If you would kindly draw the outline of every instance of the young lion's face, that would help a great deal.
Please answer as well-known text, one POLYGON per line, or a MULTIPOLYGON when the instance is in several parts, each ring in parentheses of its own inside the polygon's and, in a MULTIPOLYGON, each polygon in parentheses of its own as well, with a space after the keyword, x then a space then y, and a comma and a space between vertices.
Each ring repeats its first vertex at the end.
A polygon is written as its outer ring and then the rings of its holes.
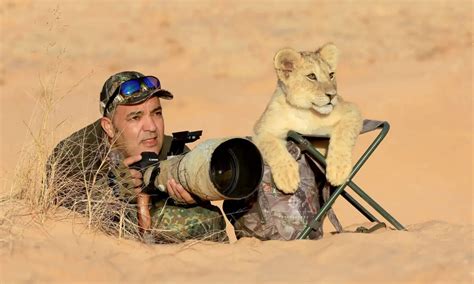
POLYGON ((287 102, 292 106, 305 109, 312 109, 321 114, 329 114, 337 103, 337 92, 335 72, 337 61, 338 52, 336 47, 332 44, 327 44, 316 51, 312 52, 298 52, 288 48, 280 50, 276 55, 274 61, 275 67, 279 81, 285 91, 287 102))

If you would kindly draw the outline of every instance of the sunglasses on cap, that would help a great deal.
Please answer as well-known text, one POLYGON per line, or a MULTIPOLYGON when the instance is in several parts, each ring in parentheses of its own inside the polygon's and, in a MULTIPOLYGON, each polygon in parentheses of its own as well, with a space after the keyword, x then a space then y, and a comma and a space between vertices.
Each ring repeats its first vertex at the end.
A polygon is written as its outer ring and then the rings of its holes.
POLYGON ((161 85, 159 79, 153 76, 147 76, 125 81, 118 86, 107 102, 104 109, 104 116, 108 111, 110 105, 119 94, 125 98, 133 96, 135 94, 140 93, 144 91, 148 91, 157 89, 161 89, 161 85))

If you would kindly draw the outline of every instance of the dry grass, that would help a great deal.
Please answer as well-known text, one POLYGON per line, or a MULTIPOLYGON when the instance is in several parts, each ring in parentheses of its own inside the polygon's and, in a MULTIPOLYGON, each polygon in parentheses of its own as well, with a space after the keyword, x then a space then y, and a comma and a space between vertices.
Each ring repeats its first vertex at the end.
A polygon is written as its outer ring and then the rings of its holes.
POLYGON ((60 60, 59 58, 50 75, 39 79, 41 89, 33 96, 36 101, 35 110, 32 115, 29 122, 23 122, 28 133, 28 141, 22 148, 12 178, 8 181, 10 186, 6 194, 0 197, 0 204, 2 208, 2 212, 0 212, 0 242, 7 243, 11 247, 18 233, 14 228, 23 223, 19 220, 26 218, 35 223, 39 224, 43 224, 48 217, 52 217, 60 204, 53 201, 57 193, 54 188, 47 186, 47 176, 44 170, 55 139, 54 132, 60 125, 52 126, 52 117, 54 113, 55 105, 62 98, 55 96, 55 91, 56 85, 60 71, 60 60))
MULTIPOLYGON (((86 131, 79 133, 74 141, 68 141, 55 148, 57 142, 56 134, 62 123, 54 124, 54 114, 56 106, 61 99, 55 91, 59 73, 59 64, 50 77, 44 80, 40 80, 41 88, 37 95, 37 111, 33 115, 29 123, 25 123, 31 142, 24 146, 17 165, 9 194, 0 200, 3 206, 9 202, 16 203, 11 207, 16 208, 7 215, 0 217, 0 230, 7 236, 5 240, 0 238, 1 243, 8 243, 12 237, 11 226, 15 217, 19 215, 19 210, 28 212, 35 223, 43 224, 46 220, 55 218, 58 207, 63 206, 86 217, 86 227, 91 230, 104 232, 115 237, 139 239, 148 243, 152 242, 175 243, 184 241, 168 230, 152 229, 150 233, 142 236, 137 225, 137 212, 136 205, 117 198, 109 188, 107 173, 109 168, 108 157, 113 148, 113 143, 101 149, 101 153, 97 153, 96 148, 90 142, 91 133, 86 131)), ((215 240, 217 235, 222 234, 225 230, 219 232, 213 231, 202 236, 199 240, 215 240)), ((103 137, 95 137, 100 142, 103 137)))

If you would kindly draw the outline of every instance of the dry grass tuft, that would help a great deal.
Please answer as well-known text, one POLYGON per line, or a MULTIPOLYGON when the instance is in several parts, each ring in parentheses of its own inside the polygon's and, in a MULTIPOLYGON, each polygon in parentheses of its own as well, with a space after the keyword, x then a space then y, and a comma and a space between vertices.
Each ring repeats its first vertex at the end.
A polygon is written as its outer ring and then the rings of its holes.
POLYGON ((29 123, 24 122, 31 139, 30 143, 24 145, 19 157, 11 187, 10 194, 10 199, 20 199, 25 201, 27 207, 38 216, 43 217, 52 209, 58 207, 52 201, 55 194, 50 187, 46 186, 46 174, 45 169, 47 160, 53 146, 54 140, 54 130, 51 126, 51 117, 58 99, 54 95, 59 72, 59 66, 51 78, 49 78, 44 81, 40 79, 41 89, 36 97, 37 101, 36 108, 29 123))

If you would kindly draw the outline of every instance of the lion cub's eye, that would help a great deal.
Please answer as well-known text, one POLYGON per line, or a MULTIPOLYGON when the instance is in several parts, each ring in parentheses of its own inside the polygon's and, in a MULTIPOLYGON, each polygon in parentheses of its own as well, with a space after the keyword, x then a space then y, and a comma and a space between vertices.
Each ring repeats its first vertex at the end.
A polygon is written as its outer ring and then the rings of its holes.
POLYGON ((335 73, 334 72, 330 72, 329 75, 329 76, 331 80, 334 79, 335 73))
POLYGON ((317 81, 317 78, 315 74, 313 73, 311 73, 305 76, 310 80, 315 81, 317 81))

